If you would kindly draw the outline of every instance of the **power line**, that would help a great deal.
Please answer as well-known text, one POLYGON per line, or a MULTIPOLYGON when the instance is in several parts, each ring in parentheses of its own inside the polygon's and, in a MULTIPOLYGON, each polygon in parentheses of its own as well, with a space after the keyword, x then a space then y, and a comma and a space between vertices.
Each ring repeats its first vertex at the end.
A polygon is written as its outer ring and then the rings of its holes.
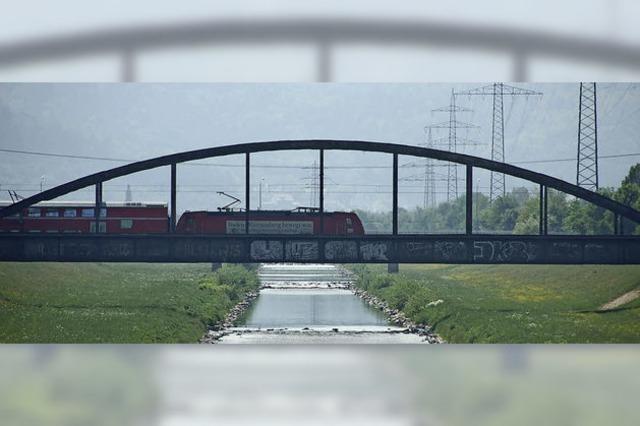
MULTIPOLYGON (((14 153, 32 155, 80 159, 99 160, 103 161, 130 162, 140 161, 141 160, 124 159, 120 159, 104 157, 76 156, 67 154, 56 154, 39 152, 8 149, 0 148, 0 152, 14 153)), ((343 169, 347 170, 354 169, 391 169, 391 166, 381 165, 354 165, 352 166, 325 166, 325 169, 343 169)), ((558 159, 530 160, 522 161, 512 161, 507 164, 522 164, 549 163, 575 161, 575 158, 560 158, 558 159)), ((252 164, 252 167, 271 168, 306 169, 310 169, 312 166, 299 166, 266 164, 252 164)), ((599 155, 598 159, 607 159, 640 156, 640 152, 629 153, 609 155, 599 155)), ((207 163, 183 163, 188 165, 244 168, 244 165, 207 163)), ((400 165, 401 168, 423 168, 425 165, 412 162, 400 165)), ((434 164, 434 167, 447 167, 447 164, 434 164)))
MULTIPOLYGON (((130 163, 140 161, 139 159, 126 159, 107 157, 90 156, 66 154, 61 154, 33 151, 0 148, 1 152, 59 158, 107 161, 125 163, 130 163)), ((252 168, 292 169, 307 170, 314 166, 300 166, 288 165, 266 164, 251 164, 252 168)), ((220 167, 235 168, 245 168, 244 164, 205 163, 197 162, 188 162, 180 164, 190 166, 220 167)), ((325 169, 390 169, 390 166, 382 166, 370 165, 364 166, 325 166, 325 169)))
MULTIPOLYGON (((201 193, 207 193, 223 188, 244 188, 244 185, 235 185, 199 186, 201 189, 186 189, 189 188, 198 188, 198 186, 179 185, 176 190, 180 193, 196 192, 201 193)), ((169 186, 143 185, 138 186, 129 185, 135 188, 136 192, 145 193, 168 193, 170 190, 169 186)), ((421 174, 407 178, 399 179, 400 188, 407 189, 422 189, 423 185, 414 185, 402 184, 409 182, 423 182, 421 174)), ((344 184, 326 185, 326 187, 335 186, 335 187, 346 188, 352 187, 357 188, 363 187, 370 188, 387 188, 393 186, 390 184, 384 184, 344 184)), ((294 187, 309 189, 308 184, 270 184, 269 187, 272 188, 271 192, 285 192, 292 191, 286 187, 294 187)), ((30 184, 5 184, 20 191, 32 191, 36 192, 40 190, 37 184, 32 183, 30 184)), ((112 192, 126 192, 126 189, 121 186, 115 186, 105 185, 102 190, 112 192)), ((73 192, 93 192, 92 188, 84 188, 73 192)), ((448 180, 445 178, 437 180, 442 182, 448 180)), ((269 190, 263 189, 263 192, 270 192, 269 190)), ((461 182, 465 179, 459 179, 461 182)))
MULTIPOLYGON (((353 191, 325 191, 325 194, 392 194, 392 191, 381 191, 377 190, 369 191, 359 191, 355 190, 353 191)), ((275 190, 263 190, 263 193, 290 194, 308 194, 308 191, 302 190, 296 190, 292 191, 288 190, 283 190, 279 191, 275 190)), ((398 191, 399 194, 423 194, 422 186, 419 186, 417 191, 398 191)), ((185 191, 177 191, 180 193, 211 193, 211 191, 201 190, 189 190, 185 191)), ((136 192, 145 193, 165 193, 168 191, 152 190, 142 190, 136 192)), ((21 189, 21 191, 30 192, 35 192, 38 190, 21 189)), ((105 190, 103 192, 116 192, 121 193, 121 191, 105 190)), ((442 194, 447 193, 444 191, 437 191, 438 194, 442 194)), ((256 193, 258 189, 252 191, 252 193, 256 193)), ((76 192, 85 192, 82 189, 76 192)), ((482 186, 480 187, 486 190, 486 187, 482 186)))
MULTIPOLYGON (((519 161, 512 162, 509 164, 525 164, 544 163, 567 162, 574 162, 577 160, 574 158, 561 158, 559 159, 533 160, 519 161)), ((624 158, 629 157, 640 156, 640 152, 636 153, 631 153, 608 155, 599 155, 598 158, 599 160, 603 159, 607 159, 624 158)))

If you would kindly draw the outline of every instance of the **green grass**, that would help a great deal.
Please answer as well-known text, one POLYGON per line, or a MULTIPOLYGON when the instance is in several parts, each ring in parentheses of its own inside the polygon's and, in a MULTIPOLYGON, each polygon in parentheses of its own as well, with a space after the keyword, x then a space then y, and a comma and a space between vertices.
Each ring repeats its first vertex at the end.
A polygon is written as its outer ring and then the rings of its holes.
POLYGON ((186 265, 182 264, 130 264, 0 263, 0 343, 179 343, 195 342, 202 336, 207 326, 223 318, 244 292, 257 287, 256 275, 239 266, 226 265, 216 273, 211 273, 209 264, 186 265))
POLYGON ((430 324, 446 341, 461 343, 640 343, 640 298, 608 313, 596 312, 599 306, 631 290, 640 286, 640 266, 544 265, 401 265, 400 274, 392 275, 385 273, 386 265, 355 265, 349 267, 361 276, 357 284, 371 293, 388 301, 391 306, 402 310, 414 321, 430 324), (427 304, 440 299, 444 302, 433 307, 427 304))

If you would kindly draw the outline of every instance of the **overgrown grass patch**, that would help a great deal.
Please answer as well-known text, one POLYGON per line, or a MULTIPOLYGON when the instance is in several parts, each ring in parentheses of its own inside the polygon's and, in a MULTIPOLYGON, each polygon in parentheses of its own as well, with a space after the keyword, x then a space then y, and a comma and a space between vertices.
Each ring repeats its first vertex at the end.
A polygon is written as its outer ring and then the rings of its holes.
POLYGON ((393 307, 401 310, 414 321, 430 324, 446 341, 462 343, 640 343, 640 300, 636 300, 610 312, 596 312, 601 305, 631 290, 640 286, 640 266, 582 265, 401 265, 400 274, 389 274, 385 272, 386 265, 351 265, 351 269, 358 275, 357 285, 385 300, 393 307))
POLYGON ((202 336, 207 326, 222 319, 247 291, 258 288, 258 281, 255 272, 238 265, 224 265, 219 271, 211 272, 209 264, 126 264, 16 263, 1 263, 0 271, 0 341, 8 343, 182 343, 195 342, 202 336))

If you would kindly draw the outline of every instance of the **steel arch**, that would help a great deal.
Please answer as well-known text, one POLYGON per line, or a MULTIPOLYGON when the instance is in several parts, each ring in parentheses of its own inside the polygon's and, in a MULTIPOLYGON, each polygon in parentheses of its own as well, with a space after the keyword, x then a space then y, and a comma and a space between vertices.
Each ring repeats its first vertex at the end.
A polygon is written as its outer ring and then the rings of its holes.
MULTIPOLYGON (((451 162, 501 173, 537 183, 546 188, 552 188, 594 204, 635 222, 640 224, 640 211, 601 195, 556 178, 512 165, 469 155, 421 147, 402 144, 355 140, 333 140, 312 139, 308 140, 287 140, 243 143, 195 150, 162 156, 117 167, 80 178, 39 193, 6 207, 0 211, 0 218, 19 213, 23 209, 38 202, 50 200, 93 185, 100 189, 103 182, 134 173, 164 166, 173 166, 180 163, 208 158, 239 154, 246 154, 290 150, 346 150, 384 153, 420 157, 451 162)), ((396 180, 393 186, 398 186, 396 180)))

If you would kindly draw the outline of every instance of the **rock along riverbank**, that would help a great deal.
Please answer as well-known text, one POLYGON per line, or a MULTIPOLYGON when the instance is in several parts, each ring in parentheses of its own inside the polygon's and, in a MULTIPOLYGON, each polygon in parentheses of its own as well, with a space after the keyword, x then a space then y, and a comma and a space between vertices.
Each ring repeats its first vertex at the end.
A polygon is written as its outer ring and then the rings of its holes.
MULTIPOLYGON (((369 294, 365 291, 355 286, 352 274, 341 267, 336 267, 341 277, 338 281, 320 283, 306 282, 301 285, 267 282, 263 283, 259 290, 276 288, 287 289, 304 289, 339 288, 348 290, 371 307, 383 313, 389 324, 399 328, 392 330, 380 330, 373 333, 412 334, 420 337, 420 342, 429 344, 444 343, 443 339, 431 330, 428 325, 414 323, 410 320, 400 311, 390 308, 387 303, 369 294)), ((260 292, 248 292, 237 305, 233 307, 224 319, 210 328, 204 336, 200 339, 200 343, 217 343, 224 337, 231 334, 255 333, 256 332, 280 335, 285 334, 303 334, 316 335, 341 333, 357 335, 372 332, 354 330, 353 327, 334 327, 324 330, 305 327, 295 328, 278 327, 257 329, 241 328, 236 328, 235 323, 249 308, 258 296, 260 292)))

